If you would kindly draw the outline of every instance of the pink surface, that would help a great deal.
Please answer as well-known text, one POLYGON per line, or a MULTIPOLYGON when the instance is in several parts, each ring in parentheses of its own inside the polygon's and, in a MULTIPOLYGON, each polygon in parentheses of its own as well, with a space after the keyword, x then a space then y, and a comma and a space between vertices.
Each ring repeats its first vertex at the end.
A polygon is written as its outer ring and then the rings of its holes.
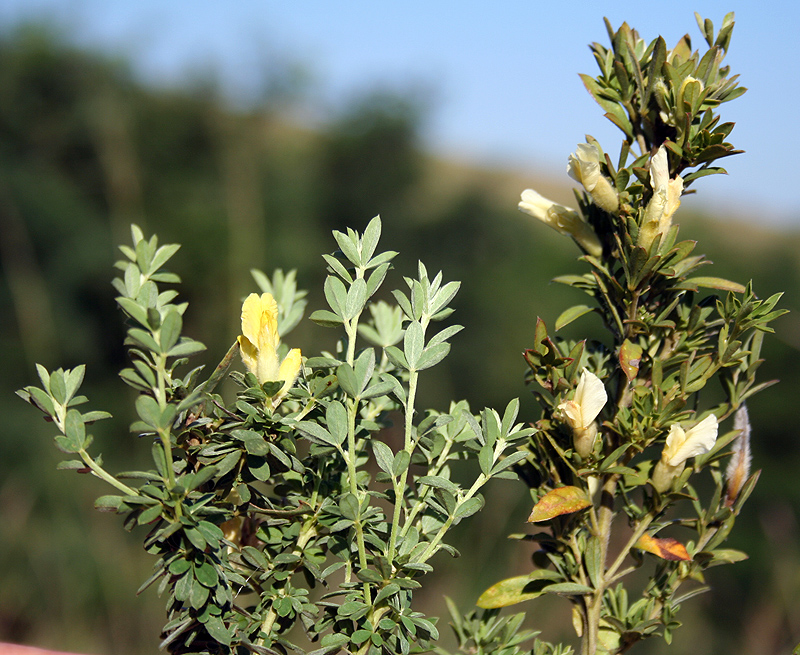
POLYGON ((71 655, 60 651, 47 650, 33 647, 10 644, 0 643, 0 655, 71 655))

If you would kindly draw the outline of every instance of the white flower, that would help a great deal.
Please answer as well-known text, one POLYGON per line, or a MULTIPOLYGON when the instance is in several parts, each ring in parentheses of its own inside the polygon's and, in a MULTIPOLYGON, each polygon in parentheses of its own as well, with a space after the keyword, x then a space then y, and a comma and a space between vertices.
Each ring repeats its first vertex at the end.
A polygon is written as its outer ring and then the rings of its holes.
POLYGON ((666 148, 662 144, 650 160, 650 179, 653 195, 646 208, 640 229, 637 245, 648 249, 657 235, 667 232, 671 225, 671 218, 680 205, 680 199, 683 189, 683 179, 678 175, 673 180, 669 178, 668 160, 666 148))
POLYGON ((707 417, 688 431, 684 431, 682 427, 676 424, 671 425, 661 459, 670 466, 677 466, 684 463, 689 458, 708 453, 716 442, 718 431, 718 424, 716 416, 712 414, 707 417))
POLYGON ((607 393, 601 380, 594 374, 584 368, 572 400, 560 403, 558 407, 566 417, 566 421, 573 431, 573 439, 575 448, 579 455, 584 458, 592 451, 597 431, 596 419, 607 400, 607 393))
POLYGON ((674 479, 682 473, 686 462, 690 458, 708 453, 716 442, 718 431, 718 424, 716 416, 712 414, 687 431, 677 424, 672 425, 659 461, 654 468, 651 480, 653 486, 662 493, 670 488, 674 479))
POLYGON ((572 237, 584 251, 593 256, 598 256, 602 254, 602 246, 594 231, 581 217, 577 211, 554 202, 542 196, 532 189, 525 189, 521 195, 521 200, 518 206, 520 210, 538 219, 564 235, 572 237))
POLYGON ((613 213, 617 212, 619 205, 618 194, 610 182, 601 172, 599 150, 594 144, 582 143, 577 146, 576 153, 571 154, 568 161, 567 172, 573 179, 582 184, 596 205, 607 212, 613 213))

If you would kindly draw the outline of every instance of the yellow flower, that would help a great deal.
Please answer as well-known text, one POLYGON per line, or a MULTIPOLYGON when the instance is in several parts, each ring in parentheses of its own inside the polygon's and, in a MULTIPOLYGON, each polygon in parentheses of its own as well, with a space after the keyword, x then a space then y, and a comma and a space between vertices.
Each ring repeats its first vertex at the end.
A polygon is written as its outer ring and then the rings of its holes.
POLYGON ((597 206, 610 213, 616 213, 619 207, 618 194, 608 179, 602 175, 600 165, 600 154, 598 149, 594 144, 582 143, 577 146, 577 151, 569 156, 567 171, 570 177, 582 184, 597 206))
POLYGON ((585 458, 592 452, 597 432, 597 426, 595 420, 607 401, 607 393, 601 380, 594 374, 584 368, 572 400, 566 401, 559 404, 558 409, 564 413, 566 421, 573 431, 573 440, 575 449, 581 457, 585 458))
POLYGON ((653 195, 645 210, 645 214, 640 229, 637 244, 641 247, 648 249, 658 234, 663 234, 668 231, 671 226, 671 218, 680 205, 680 199, 683 189, 683 180, 679 175, 673 179, 669 179, 668 159, 666 149, 662 144, 651 159, 650 164, 650 179, 653 195))
POLYGON ((600 256, 602 252, 602 246, 595 232, 581 217, 579 213, 572 209, 556 203, 542 196, 537 192, 531 189, 525 189, 521 195, 521 200, 518 206, 520 210, 538 219, 564 235, 571 236, 585 252, 593 256, 600 256))
POLYGON ((283 386, 273 398, 273 402, 277 402, 293 385, 302 367, 301 349, 292 349, 281 363, 277 351, 280 344, 280 338, 277 327, 278 310, 276 301, 271 294, 265 293, 260 296, 254 292, 245 299, 242 309, 242 334, 238 338, 242 360, 249 371, 253 373, 260 384, 276 381, 284 381, 283 386))
POLYGON ((677 424, 672 425, 659 461, 654 468, 651 480, 653 485, 659 492, 663 492, 670 488, 674 479, 683 472, 686 461, 690 458, 708 453, 716 442, 718 431, 718 424, 716 416, 712 414, 687 431, 677 424))

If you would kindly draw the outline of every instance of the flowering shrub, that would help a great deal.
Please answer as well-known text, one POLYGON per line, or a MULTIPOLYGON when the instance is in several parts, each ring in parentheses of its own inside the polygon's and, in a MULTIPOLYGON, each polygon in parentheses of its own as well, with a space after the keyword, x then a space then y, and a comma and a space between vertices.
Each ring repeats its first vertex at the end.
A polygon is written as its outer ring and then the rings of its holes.
MULTIPOLYGON (((242 303, 241 335, 210 376, 186 364, 204 346, 181 333, 186 304, 177 302, 176 275, 164 269, 179 246, 163 245, 134 226, 114 283, 128 326, 126 342, 131 363, 120 375, 137 393, 134 432, 151 441, 153 469, 110 474, 91 450, 89 427, 108 413, 81 410, 83 369, 38 371, 42 386, 28 386, 19 394, 53 419, 57 446, 70 457, 60 467, 93 473, 116 490, 97 500, 97 508, 122 515, 126 527, 149 525, 144 547, 157 558, 153 574, 141 588, 156 584, 168 610, 160 647, 171 653, 406 653, 437 650, 438 622, 420 612, 413 599, 438 552, 456 553, 447 540, 449 529, 483 508, 480 490, 491 478, 517 478, 529 490, 538 531, 523 538, 537 544, 532 573, 500 581, 478 599, 485 612, 464 615, 448 600, 453 627, 462 651, 513 655, 538 633, 520 630, 523 614, 500 618, 498 609, 552 593, 570 602, 582 654, 621 653, 656 633, 670 641, 679 604, 703 590, 705 569, 744 558, 743 553, 721 547, 759 474, 751 474, 746 399, 770 384, 756 382, 761 340, 776 316, 777 295, 761 301, 749 286, 696 273, 706 263, 691 241, 679 241, 675 218, 682 196, 698 178, 723 171, 713 163, 737 152, 726 140, 734 125, 720 122, 717 107, 744 92, 722 64, 734 24, 729 14, 717 35, 710 21, 698 21, 709 48, 702 56, 685 37, 670 51, 661 37, 647 45, 627 24, 609 32, 612 48, 592 45, 601 75, 583 78, 586 87, 624 134, 617 164, 591 136, 568 159, 568 174, 583 187, 576 210, 551 202, 529 188, 518 207, 576 241, 585 271, 555 279, 588 294, 591 304, 567 308, 555 322, 556 331, 591 312, 599 315, 608 333, 604 342, 557 338, 538 320, 525 359, 541 415, 519 419, 519 401, 475 414, 465 401, 454 401, 446 412, 421 409, 419 378, 445 358, 461 326, 448 323, 459 286, 419 264, 417 276, 389 294, 382 291, 395 252, 378 250, 382 222, 375 217, 363 231, 333 232, 339 250, 326 256, 325 308, 312 312, 309 320, 340 333, 334 352, 303 353, 282 343, 303 317, 307 302, 292 273, 253 274, 260 291, 242 303), (650 573, 643 589, 628 588, 629 574, 644 566, 650 573), (455 463, 472 461, 472 478, 453 477, 455 463), (704 392, 714 380, 725 397, 711 404, 704 392), (219 386, 227 377, 237 390, 219 386), (720 430, 733 415, 732 429, 720 430)), ((571 653, 573 648, 536 639, 528 651, 538 655, 571 653)))

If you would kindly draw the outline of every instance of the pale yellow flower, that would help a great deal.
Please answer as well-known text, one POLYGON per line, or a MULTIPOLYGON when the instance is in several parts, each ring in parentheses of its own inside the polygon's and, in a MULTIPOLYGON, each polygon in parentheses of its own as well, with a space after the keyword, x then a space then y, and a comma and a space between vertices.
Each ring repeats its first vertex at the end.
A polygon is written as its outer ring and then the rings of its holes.
POLYGON ((690 458, 708 453, 715 444, 718 433, 718 424, 716 416, 712 414, 687 431, 677 424, 672 425, 659 461, 654 468, 652 476, 652 484, 658 491, 663 492, 670 488, 674 479, 683 472, 686 461, 690 458))
POLYGON ((276 403, 293 385, 302 367, 301 353, 299 349, 292 349, 283 361, 279 361, 278 350, 280 339, 277 328, 278 309, 276 301, 270 293, 259 295, 253 292, 245 299, 242 309, 242 334, 238 338, 242 360, 249 371, 253 373, 260 384, 277 381, 285 382, 273 399, 276 403))
POLYGON ((593 256, 600 256, 602 252, 602 246, 594 230, 585 222, 577 211, 554 202, 542 196, 532 189, 525 189, 521 195, 521 200, 518 206, 520 210, 538 219, 564 235, 572 237, 584 251, 593 256))
POLYGON ((618 193, 611 183, 601 172, 599 150, 594 144, 582 143, 577 146, 577 151, 569 156, 567 172, 573 179, 582 184, 596 205, 607 212, 616 213, 619 207, 618 193))
POLYGON ((607 400, 607 394, 603 383, 596 375, 584 368, 572 399, 559 404, 558 409, 562 411, 568 425, 573 429, 573 441, 575 449, 581 457, 585 458, 592 452, 597 432, 597 426, 595 421, 607 400))
POLYGON ((679 175, 673 179, 669 179, 668 160, 666 149, 662 144, 651 159, 650 164, 650 179, 653 195, 646 208, 640 229, 637 244, 641 247, 648 249, 658 234, 665 234, 671 226, 672 216, 680 205, 680 198, 683 191, 683 180, 679 175))

